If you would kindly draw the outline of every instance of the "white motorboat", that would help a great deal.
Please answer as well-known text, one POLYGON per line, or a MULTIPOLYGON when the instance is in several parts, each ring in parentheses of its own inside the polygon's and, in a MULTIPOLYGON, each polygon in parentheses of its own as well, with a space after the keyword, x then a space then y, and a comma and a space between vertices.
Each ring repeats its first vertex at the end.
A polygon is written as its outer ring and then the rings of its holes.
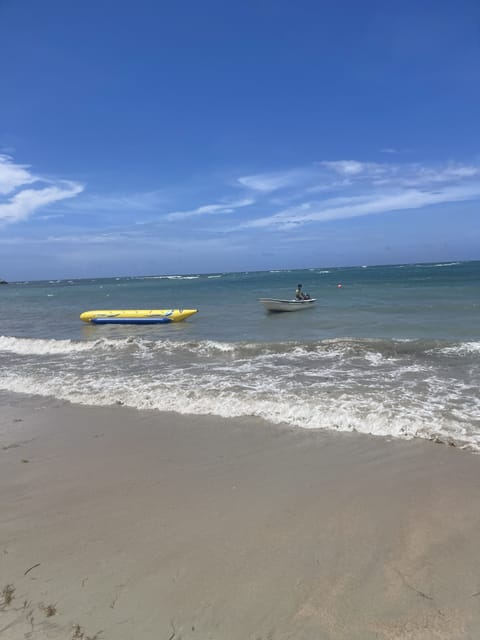
POLYGON ((260 298, 259 300, 264 306, 267 311, 272 312, 284 312, 297 311, 312 308, 317 300, 313 298, 301 300, 294 299, 292 300, 287 300, 267 298, 260 298))

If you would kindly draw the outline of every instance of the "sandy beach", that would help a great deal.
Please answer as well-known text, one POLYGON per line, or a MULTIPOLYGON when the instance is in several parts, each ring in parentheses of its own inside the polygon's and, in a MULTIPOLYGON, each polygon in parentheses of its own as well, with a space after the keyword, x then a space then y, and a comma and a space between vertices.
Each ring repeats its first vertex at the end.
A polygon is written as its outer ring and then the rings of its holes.
POLYGON ((92 408, 38 398, 4 395, 1 402, 0 423, 0 637, 10 640, 27 639, 175 640, 193 638, 222 640, 333 639, 463 639, 480 637, 480 457, 451 447, 417 440, 396 441, 362 435, 286 429, 254 419, 225 419, 128 410, 124 407, 92 408))

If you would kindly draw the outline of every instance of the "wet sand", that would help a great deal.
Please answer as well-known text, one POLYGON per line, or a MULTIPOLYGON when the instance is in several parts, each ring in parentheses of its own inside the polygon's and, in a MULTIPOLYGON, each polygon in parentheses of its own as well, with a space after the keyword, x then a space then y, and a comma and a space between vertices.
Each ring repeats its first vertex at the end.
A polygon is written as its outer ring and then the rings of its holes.
POLYGON ((254 419, 235 420, 133 411, 123 407, 101 408, 80 407, 37 398, 3 395, 0 410, 0 581, 0 639, 62 639, 143 640, 216 639, 220 640, 435 639, 480 638, 480 456, 443 445, 420 441, 401 442, 359 435, 285 429, 254 419))

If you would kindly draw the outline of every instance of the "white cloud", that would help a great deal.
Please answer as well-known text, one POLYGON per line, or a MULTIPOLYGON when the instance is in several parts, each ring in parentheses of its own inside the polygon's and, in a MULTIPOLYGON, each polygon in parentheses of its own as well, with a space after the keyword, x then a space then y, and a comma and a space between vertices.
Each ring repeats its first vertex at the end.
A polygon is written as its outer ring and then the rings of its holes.
POLYGON ((480 176, 480 168, 472 166, 451 164, 440 168, 421 168, 418 172, 418 180, 421 182, 447 182, 459 179, 480 176))
POLYGON ((46 205, 51 204, 64 199, 73 197, 77 195, 83 190, 83 186, 79 184, 71 182, 62 182, 61 186, 54 186, 41 189, 23 189, 10 198, 10 200, 4 203, 0 203, 0 220, 9 223, 14 222, 18 222, 27 218, 38 209, 46 205))
POLYGON ((10 193, 19 187, 28 184, 30 184, 37 181, 37 178, 28 171, 28 165, 23 165, 15 164, 10 156, 0 154, 0 194, 5 195, 10 193))
MULTIPOLYGON (((140 242, 148 242, 149 234, 160 223, 164 234, 167 228, 164 223, 195 218, 214 220, 215 224, 203 226, 202 239, 210 233, 229 232, 244 229, 267 228, 285 230, 307 224, 425 207, 438 204, 480 199, 480 164, 451 162, 440 164, 377 162, 354 160, 325 160, 279 172, 267 172, 247 175, 237 179, 233 188, 231 181, 212 203, 199 206, 190 203, 181 210, 166 204, 174 201, 175 193, 168 189, 140 192, 91 195, 72 199, 83 191, 83 186, 76 182, 48 180, 34 175, 27 166, 15 164, 9 156, 0 156, 0 223, 24 220, 42 207, 68 199, 64 207, 56 207, 41 213, 44 220, 60 211, 69 211, 117 214, 103 216, 101 230, 97 232, 96 242, 111 242, 114 235, 136 234, 140 242), (239 209, 243 209, 240 223, 235 226, 228 217, 239 209), (120 214, 128 214, 128 225, 123 231, 118 228, 120 214), (142 221, 141 212, 152 212, 156 215, 142 216, 153 219, 142 221), (218 216, 225 216, 220 225, 218 216), (142 225, 151 230, 146 233, 142 225), (239 193, 248 197, 241 198, 239 193)), ((185 224, 184 228, 187 233, 190 228, 185 224)), ((192 236, 198 232, 192 228, 192 236)))
POLYGON ((415 209, 437 204, 470 200, 480 198, 480 183, 470 185, 450 186, 435 190, 406 189, 402 191, 383 192, 374 192, 363 195, 356 195, 349 197, 335 198, 319 201, 306 202, 296 207, 292 207, 266 217, 255 219, 246 223, 241 227, 275 227, 285 230, 304 224, 314 222, 323 222, 410 209, 415 209))
POLYGON ((313 165, 308 167, 299 168, 286 171, 263 173, 244 176, 237 179, 238 183, 245 187, 265 194, 290 187, 297 186, 311 180, 315 173, 313 165))
POLYGON ((94 194, 80 198, 68 204, 67 209, 82 212, 91 212, 95 213, 102 212, 129 212, 127 213, 158 211, 161 206, 164 206, 167 199, 163 191, 157 190, 154 191, 129 193, 94 194))
MULTIPOLYGON (((322 167, 344 177, 345 181, 343 186, 362 187, 386 185, 408 187, 426 187, 441 183, 458 183, 466 179, 480 177, 480 166, 454 163, 428 166, 417 163, 386 163, 360 162, 352 160, 343 160, 339 161, 325 161, 320 163, 322 167)), ((321 189, 313 185, 308 191, 313 192, 321 189)), ((322 185, 328 185, 324 175, 322 185)))
POLYGON ((229 203, 204 205, 197 208, 189 210, 172 212, 166 215, 165 218, 170 221, 188 218, 191 217, 212 214, 227 214, 232 213, 235 209, 252 205, 255 201, 251 199, 244 199, 242 200, 234 201, 229 203))
POLYGON ((15 164, 10 156, 0 155, 0 195, 9 197, 0 199, 0 222, 12 223, 27 219, 31 215, 40 208, 58 201, 78 195, 85 188, 79 183, 71 181, 59 180, 55 182, 33 175, 29 170, 28 166, 15 164), (39 184, 38 188, 26 188, 34 183, 39 184))
POLYGON ((386 165, 370 162, 361 162, 354 160, 340 160, 336 161, 321 161, 307 166, 279 172, 262 173, 238 178, 237 182, 243 186, 266 195, 275 191, 284 190, 290 191, 304 189, 311 192, 333 189, 342 184, 339 180, 339 175, 343 181, 359 178, 363 179, 372 175, 381 175, 387 171, 386 165))
POLYGON ((364 172, 367 168, 377 166, 372 163, 363 163, 358 161, 352 160, 343 160, 339 161, 325 161, 320 164, 325 167, 329 168, 342 175, 348 176, 352 176, 357 175, 364 172))

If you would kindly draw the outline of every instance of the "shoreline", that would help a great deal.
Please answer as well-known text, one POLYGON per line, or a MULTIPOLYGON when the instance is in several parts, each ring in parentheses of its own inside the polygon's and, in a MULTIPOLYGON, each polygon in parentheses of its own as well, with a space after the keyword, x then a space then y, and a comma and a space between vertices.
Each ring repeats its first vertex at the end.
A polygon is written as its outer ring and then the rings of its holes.
POLYGON ((366 639, 475 638, 480 629, 480 560, 477 552, 480 541, 480 459, 475 454, 421 440, 402 441, 359 434, 295 429, 273 425, 257 419, 182 415, 115 407, 94 407, 68 404, 50 399, 4 394, 0 415, 0 548, 2 588, 13 584, 13 601, 0 607, 0 630, 9 638, 73 638, 75 624, 88 636, 115 640, 163 638, 262 639, 366 639))

